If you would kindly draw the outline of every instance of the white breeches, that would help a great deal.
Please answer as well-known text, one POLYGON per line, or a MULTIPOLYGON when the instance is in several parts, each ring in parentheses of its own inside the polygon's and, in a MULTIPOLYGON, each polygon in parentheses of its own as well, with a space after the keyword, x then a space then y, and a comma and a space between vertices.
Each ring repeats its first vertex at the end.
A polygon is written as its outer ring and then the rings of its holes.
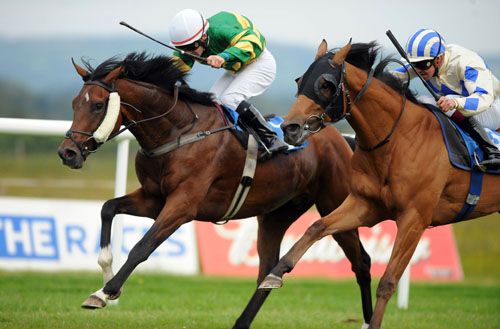
POLYGON ((274 58, 270 52, 265 48, 264 50, 256 60, 235 73, 227 71, 217 80, 210 90, 221 103, 235 110, 242 101, 261 94, 269 87, 274 80, 276 75, 276 63, 274 58))

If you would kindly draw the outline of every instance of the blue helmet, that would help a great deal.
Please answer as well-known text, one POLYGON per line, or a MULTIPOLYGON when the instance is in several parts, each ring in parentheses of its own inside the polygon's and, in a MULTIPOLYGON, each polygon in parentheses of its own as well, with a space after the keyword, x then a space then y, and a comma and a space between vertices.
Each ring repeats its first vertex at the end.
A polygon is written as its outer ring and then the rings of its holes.
POLYGON ((406 51, 408 58, 410 62, 416 62, 420 61, 433 59, 445 52, 446 46, 445 40, 441 36, 439 33, 434 30, 428 29, 420 29, 411 36, 408 40, 406 46, 406 51))

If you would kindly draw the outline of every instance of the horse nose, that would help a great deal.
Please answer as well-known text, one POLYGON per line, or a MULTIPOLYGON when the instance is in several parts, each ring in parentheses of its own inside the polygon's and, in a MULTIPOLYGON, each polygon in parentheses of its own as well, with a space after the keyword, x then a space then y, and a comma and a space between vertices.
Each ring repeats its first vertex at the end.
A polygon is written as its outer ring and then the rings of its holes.
POLYGON ((291 123, 285 124, 284 122, 281 126, 281 127, 284 133, 285 141, 290 144, 294 144, 294 143, 300 136, 301 131, 301 127, 299 124, 295 123, 291 123))
POLYGON ((58 149, 58 154, 64 164, 70 166, 70 167, 74 167, 77 157, 77 153, 73 150, 69 148, 65 147, 63 147, 58 149))

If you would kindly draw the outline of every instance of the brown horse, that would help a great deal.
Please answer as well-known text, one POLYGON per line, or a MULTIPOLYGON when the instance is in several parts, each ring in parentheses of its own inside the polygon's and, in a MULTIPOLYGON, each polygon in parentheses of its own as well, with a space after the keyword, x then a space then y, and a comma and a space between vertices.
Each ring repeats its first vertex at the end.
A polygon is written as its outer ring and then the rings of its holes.
MULTIPOLYGON (((312 125, 321 126, 323 120, 335 120, 345 116, 356 133, 357 145, 352 161, 351 192, 339 208, 311 225, 303 236, 281 260, 261 284, 262 290, 281 287, 284 273, 290 272, 309 247, 316 241, 324 236, 348 231, 363 226, 372 226, 386 219, 393 218, 396 222, 398 230, 389 263, 377 289, 375 309, 369 328, 373 329, 380 328, 385 308, 413 254, 421 235, 428 227, 453 223, 454 219, 466 200, 469 186, 469 172, 451 167, 439 125, 433 114, 417 102, 412 94, 403 89, 404 84, 398 81, 389 73, 377 68, 373 80, 371 70, 378 52, 376 43, 347 45, 334 54, 327 52, 327 46, 324 40, 318 50, 316 58, 300 81, 298 97, 282 126, 288 143, 301 143, 311 132, 306 129, 312 125)), ((481 199, 468 219, 500 211, 500 176, 484 175, 481 199)))
MULTIPOLYGON (((194 220, 217 221, 223 217, 240 182, 246 153, 213 103, 211 94, 196 92, 184 83, 185 72, 181 71, 172 59, 165 56, 152 57, 133 53, 121 61, 114 58, 107 60, 94 69, 87 61, 84 68, 74 63, 77 73, 85 80, 82 89, 73 101, 74 116, 72 125, 58 151, 65 165, 74 168, 80 168, 89 154, 96 151, 101 143, 117 135, 121 125, 127 127, 136 138, 141 148, 136 157, 136 171, 141 187, 125 196, 109 200, 103 205, 99 263, 103 269, 105 285, 86 300, 82 306, 86 308, 103 308, 108 300, 117 298, 125 281, 138 264, 146 260, 151 253, 181 225, 194 220), (112 219, 117 213, 154 218, 155 222, 147 233, 131 250, 127 260, 115 276, 111 270, 110 236, 112 219), (171 142, 178 146, 169 152, 155 157, 151 156, 151 151, 171 142), (188 136, 207 136, 202 140, 181 146, 175 144, 188 136), (122 98, 117 101, 116 92, 122 98)), ((299 216, 315 204, 321 215, 326 215, 340 205, 348 194, 349 169, 352 152, 345 140, 335 128, 330 127, 312 138, 306 148, 289 154, 278 154, 268 161, 259 163, 247 199, 234 218, 243 218, 258 215, 259 226, 257 247, 260 263, 257 282, 260 283, 278 261, 281 241, 286 230, 299 216)), ((364 320, 368 322, 372 313, 370 285, 370 258, 361 245, 357 230, 333 235, 352 264, 361 291, 364 320)), ((269 293, 257 291, 234 326, 240 328, 248 327, 269 293)))

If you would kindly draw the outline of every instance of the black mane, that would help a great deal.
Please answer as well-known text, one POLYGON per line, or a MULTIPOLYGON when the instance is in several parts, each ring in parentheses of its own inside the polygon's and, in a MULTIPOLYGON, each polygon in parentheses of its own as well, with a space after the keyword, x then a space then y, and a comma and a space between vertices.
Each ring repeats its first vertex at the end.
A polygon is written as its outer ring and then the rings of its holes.
MULTIPOLYGON (((367 72, 369 72, 373 66, 382 48, 374 41, 367 43, 353 43, 346 58, 347 62, 367 72)), ((401 80, 389 72, 384 70, 387 65, 394 59, 390 55, 381 59, 377 67, 376 68, 374 76, 392 88, 400 93, 404 93, 407 98, 415 103, 419 103, 415 96, 408 87, 406 89, 406 81, 401 80)))
POLYGON ((176 60, 168 56, 148 56, 145 52, 139 53, 129 53, 122 61, 116 56, 106 60, 95 68, 92 67, 88 61, 82 59, 82 62, 90 73, 88 80, 95 81, 103 78, 110 72, 121 65, 124 69, 119 78, 123 78, 150 83, 168 91, 172 91, 175 83, 179 80, 182 84, 179 90, 180 97, 187 100, 205 105, 212 105, 212 94, 210 93, 196 91, 188 86, 185 80, 187 73, 180 68, 176 60))

